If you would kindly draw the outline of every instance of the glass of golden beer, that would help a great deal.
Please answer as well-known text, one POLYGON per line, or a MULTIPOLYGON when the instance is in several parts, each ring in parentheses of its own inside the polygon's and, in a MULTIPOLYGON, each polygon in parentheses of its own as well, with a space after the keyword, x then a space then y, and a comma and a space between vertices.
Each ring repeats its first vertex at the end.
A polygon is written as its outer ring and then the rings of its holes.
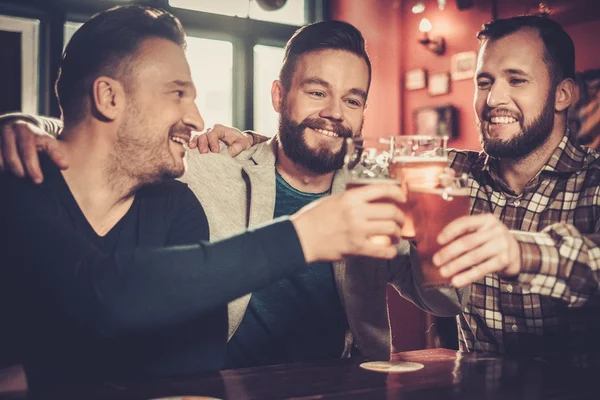
POLYGON ((390 176, 401 182, 402 187, 406 190, 407 201, 402 208, 405 214, 405 224, 403 228, 403 238, 415 240, 420 260, 424 286, 444 286, 449 284, 449 279, 441 276, 438 269, 432 262, 432 257, 441 247, 437 242, 437 237, 444 227, 455 219, 470 214, 470 200, 466 176, 456 177, 453 170, 449 169, 446 149, 447 137, 413 136, 399 136, 391 138, 393 153, 390 159, 390 176))
MULTIPOLYGON (((366 138, 360 137, 346 139, 347 148, 347 152, 345 157, 343 170, 345 175, 346 187, 347 190, 357 187, 370 184, 400 184, 400 182, 390 177, 390 172, 389 168, 391 155, 393 150, 392 146, 393 142, 389 137, 385 138, 370 137, 366 138)), ((377 235, 370 238, 373 243, 390 244, 390 237, 377 235)))

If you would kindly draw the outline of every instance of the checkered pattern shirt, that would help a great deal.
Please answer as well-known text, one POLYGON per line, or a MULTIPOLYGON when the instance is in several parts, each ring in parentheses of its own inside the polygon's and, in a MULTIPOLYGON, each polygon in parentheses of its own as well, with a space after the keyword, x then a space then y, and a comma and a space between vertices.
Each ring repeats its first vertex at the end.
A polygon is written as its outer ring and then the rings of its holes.
POLYGON ((472 284, 469 302, 458 317, 460 350, 541 357, 547 359, 566 359, 577 364, 597 363, 600 359, 600 153, 578 147, 567 133, 561 143, 541 170, 526 186, 522 194, 516 194, 505 185, 497 174, 496 161, 482 153, 450 150, 451 165, 457 172, 469 174, 471 186, 472 214, 491 213, 498 217, 510 230, 519 243, 521 255, 521 272, 516 279, 503 279, 494 274, 472 284))

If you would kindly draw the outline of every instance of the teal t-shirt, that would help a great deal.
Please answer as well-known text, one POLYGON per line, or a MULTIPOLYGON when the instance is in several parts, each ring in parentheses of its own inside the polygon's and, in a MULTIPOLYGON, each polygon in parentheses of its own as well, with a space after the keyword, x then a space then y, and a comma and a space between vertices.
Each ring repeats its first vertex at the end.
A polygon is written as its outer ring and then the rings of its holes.
MULTIPOLYGON (((347 321, 334 282, 332 263, 312 263, 308 267, 257 292, 253 293, 246 313, 237 331, 228 345, 227 368, 237 368, 337 358, 342 354, 347 321)), ((276 197, 274 217, 293 214, 304 206, 330 193, 330 191, 317 194, 301 192, 293 188, 277 172, 276 177, 276 197)))

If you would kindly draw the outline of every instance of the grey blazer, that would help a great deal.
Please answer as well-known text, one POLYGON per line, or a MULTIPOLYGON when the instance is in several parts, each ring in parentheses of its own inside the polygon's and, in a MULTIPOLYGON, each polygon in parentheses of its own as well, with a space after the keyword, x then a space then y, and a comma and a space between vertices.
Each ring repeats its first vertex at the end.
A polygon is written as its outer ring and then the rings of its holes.
MULTIPOLYGON (((275 137, 267 142, 256 145, 233 159, 226 154, 199 154, 195 152, 188 153, 188 170, 182 179, 198 197, 208 217, 211 241, 224 238, 250 227, 254 227, 273 219, 275 203, 275 164, 278 144, 275 137)), ((429 312, 432 304, 422 301, 423 294, 418 289, 419 285, 415 284, 409 267, 411 250, 408 242, 401 242, 399 255, 393 263, 383 260, 356 258, 348 262, 334 262, 334 275, 337 288, 350 328, 346 335, 345 347, 341 357, 348 357, 354 342, 364 356, 377 359, 388 359, 390 352, 390 336, 386 292, 387 283, 392 283, 406 297, 429 312)), ((229 303, 229 340, 240 325, 252 294, 249 294, 229 303)), ((451 299, 449 308, 446 296, 434 297, 433 309, 439 314, 455 315, 461 310, 454 295, 451 299), (441 299, 443 303, 441 311, 438 304, 441 299)), ((344 189, 342 174, 339 170, 334 176, 332 192, 338 192, 344 189)))

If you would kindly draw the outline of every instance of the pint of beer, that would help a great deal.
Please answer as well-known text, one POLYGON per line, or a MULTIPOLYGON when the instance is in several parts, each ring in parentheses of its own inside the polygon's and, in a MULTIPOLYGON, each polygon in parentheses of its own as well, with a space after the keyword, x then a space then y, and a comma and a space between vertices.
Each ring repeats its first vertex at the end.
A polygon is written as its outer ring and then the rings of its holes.
POLYGON ((415 224, 413 210, 417 203, 410 195, 412 187, 416 186, 424 188, 434 188, 438 186, 447 168, 447 159, 444 157, 422 157, 401 156, 394 158, 390 166, 390 175, 400 182, 407 195, 407 202, 401 207, 405 214, 405 222, 401 232, 404 239, 413 239, 416 237, 415 224))
MULTIPOLYGON (((362 138, 347 139, 347 153, 345 157, 344 168, 344 172, 346 180, 346 189, 349 190, 360 186, 374 184, 395 184, 399 186, 400 182, 390 177, 389 168, 389 162, 391 154, 391 142, 389 138, 362 138)), ((383 235, 370 236, 370 241, 376 244, 387 245, 391 244, 390 237, 383 235)))
POLYGON ((449 284, 449 280, 440 276, 438 267, 433 265, 432 260, 433 255, 440 249, 436 239, 441 230, 449 223, 458 217, 469 214, 470 200, 465 178, 456 178, 452 170, 448 168, 448 163, 446 151, 446 138, 440 137, 416 136, 402 136, 392 138, 394 149, 393 156, 390 163, 390 176, 399 181, 406 192, 407 202, 402 206, 405 216, 405 223, 403 227, 403 238, 415 240, 423 275, 423 286, 440 286, 449 284))
POLYGON ((451 222, 460 217, 469 215, 470 209, 470 200, 468 188, 464 187, 429 188, 416 186, 409 189, 409 202, 414 204, 411 214, 414 222, 416 235, 415 239, 423 276, 423 286, 440 286, 449 285, 449 279, 440 275, 438 267, 433 264, 432 260, 433 256, 441 247, 437 241, 437 235, 451 222))

